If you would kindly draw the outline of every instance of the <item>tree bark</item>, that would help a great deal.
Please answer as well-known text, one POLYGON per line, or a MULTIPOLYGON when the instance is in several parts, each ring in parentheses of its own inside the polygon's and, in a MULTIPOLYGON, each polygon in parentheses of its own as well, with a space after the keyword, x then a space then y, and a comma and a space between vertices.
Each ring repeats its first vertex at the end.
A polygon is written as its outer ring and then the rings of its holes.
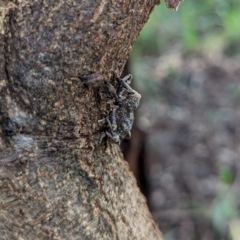
POLYGON ((105 141, 101 143, 99 139, 102 130, 97 120, 105 118, 111 111, 115 99, 109 98, 104 81, 111 81, 114 86, 115 73, 121 73, 134 42, 158 0, 75 0, 59 1, 53 0, 18 0, 12 1, 0 0, 0 180, 0 239, 146 239, 161 239, 161 235, 149 212, 144 198, 137 187, 136 182, 126 162, 124 161, 118 145, 105 141))

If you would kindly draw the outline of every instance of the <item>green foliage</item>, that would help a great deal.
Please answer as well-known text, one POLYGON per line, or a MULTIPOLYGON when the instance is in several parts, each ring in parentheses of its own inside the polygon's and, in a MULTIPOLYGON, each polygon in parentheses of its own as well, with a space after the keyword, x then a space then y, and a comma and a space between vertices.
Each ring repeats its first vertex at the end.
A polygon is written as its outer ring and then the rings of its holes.
POLYGON ((230 50, 229 54, 233 54, 237 52, 233 49, 239 50, 239 44, 235 43, 239 41, 240 35, 239 27, 240 19, 240 1, 236 0, 227 1, 221 0, 200 0, 202 1, 185 0, 180 6, 177 12, 167 9, 163 1, 162 4, 156 7, 148 22, 142 31, 135 45, 133 55, 148 55, 155 56, 175 48, 179 49, 183 52, 193 51, 191 50, 200 51, 207 44, 210 48, 209 39, 221 48, 223 45, 230 50), (221 35, 221 42, 219 42, 219 35, 221 35))
POLYGON ((210 210, 210 218, 215 229, 217 231, 222 234, 226 233, 227 232, 228 224, 234 219, 240 218, 239 217, 239 216, 236 198, 232 189, 231 188, 227 188, 223 186, 221 191, 222 193, 215 199, 210 210))
POLYGON ((218 174, 220 182, 224 183, 225 184, 233 184, 233 174, 231 169, 227 166, 221 166, 219 170, 219 173, 218 174))

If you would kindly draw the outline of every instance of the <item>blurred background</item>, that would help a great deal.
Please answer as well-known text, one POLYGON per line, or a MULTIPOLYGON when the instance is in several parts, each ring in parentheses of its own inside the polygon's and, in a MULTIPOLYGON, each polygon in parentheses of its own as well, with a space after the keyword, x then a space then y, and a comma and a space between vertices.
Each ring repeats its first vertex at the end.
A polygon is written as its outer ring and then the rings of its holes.
POLYGON ((163 233, 165 240, 240 240, 240 234, 240 0, 227 1, 221 0, 203 0, 199 1, 185 0, 180 6, 177 12, 167 9, 164 2, 155 9, 143 30, 136 43, 129 61, 128 69, 134 76, 132 86, 142 94, 142 101, 138 110, 130 142, 124 142, 122 146, 126 158, 136 176, 140 188, 147 198, 148 204, 155 220, 163 233))

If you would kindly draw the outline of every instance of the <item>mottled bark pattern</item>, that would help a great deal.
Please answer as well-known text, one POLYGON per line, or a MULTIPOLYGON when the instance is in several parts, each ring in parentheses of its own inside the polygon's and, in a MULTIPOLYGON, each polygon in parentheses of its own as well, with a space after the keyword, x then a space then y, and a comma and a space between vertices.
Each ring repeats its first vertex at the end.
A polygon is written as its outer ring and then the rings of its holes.
POLYGON ((130 0, 74 0, 61 1, 51 0, 17 0, 12 2, 0 0, 0 166, 0 239, 146 239, 162 239, 147 209, 145 200, 136 187, 136 183, 116 144, 99 144, 100 127, 97 122, 111 112, 114 100, 107 95, 108 91, 103 81, 114 81, 114 71, 121 72, 134 42, 158 0, 144 0, 140 1, 130 0))
POLYGON ((0 239, 17 239, 21 236, 25 239, 135 239, 160 239, 158 231, 154 225, 150 215, 146 210, 145 201, 136 187, 136 182, 129 170, 127 163, 123 162, 115 148, 109 148, 105 151, 99 149, 93 152, 91 157, 84 150, 80 150, 79 141, 72 141, 71 145, 67 142, 52 141, 50 148, 46 149, 47 142, 38 141, 39 148, 37 152, 39 161, 33 157, 25 157, 18 155, 14 156, 10 159, 4 159, 5 163, 1 168, 1 177, 0 186, 1 192, 0 239))

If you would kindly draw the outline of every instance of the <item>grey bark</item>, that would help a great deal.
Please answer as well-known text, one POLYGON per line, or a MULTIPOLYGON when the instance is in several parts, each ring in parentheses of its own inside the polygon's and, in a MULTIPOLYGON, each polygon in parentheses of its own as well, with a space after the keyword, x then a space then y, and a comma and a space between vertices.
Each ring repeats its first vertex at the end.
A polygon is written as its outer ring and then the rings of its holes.
POLYGON ((114 81, 115 72, 121 73, 135 40, 158 0, 111 0, 69 0, 65 1, 47 0, 24 0, 8 1, 0 0, 0 173, 0 239, 153 239, 161 239, 161 235, 148 210, 145 199, 139 191, 134 178, 122 156, 118 145, 107 142, 99 143, 100 128, 98 120, 108 115, 112 110, 113 99, 106 97, 107 90, 103 81, 114 81))

